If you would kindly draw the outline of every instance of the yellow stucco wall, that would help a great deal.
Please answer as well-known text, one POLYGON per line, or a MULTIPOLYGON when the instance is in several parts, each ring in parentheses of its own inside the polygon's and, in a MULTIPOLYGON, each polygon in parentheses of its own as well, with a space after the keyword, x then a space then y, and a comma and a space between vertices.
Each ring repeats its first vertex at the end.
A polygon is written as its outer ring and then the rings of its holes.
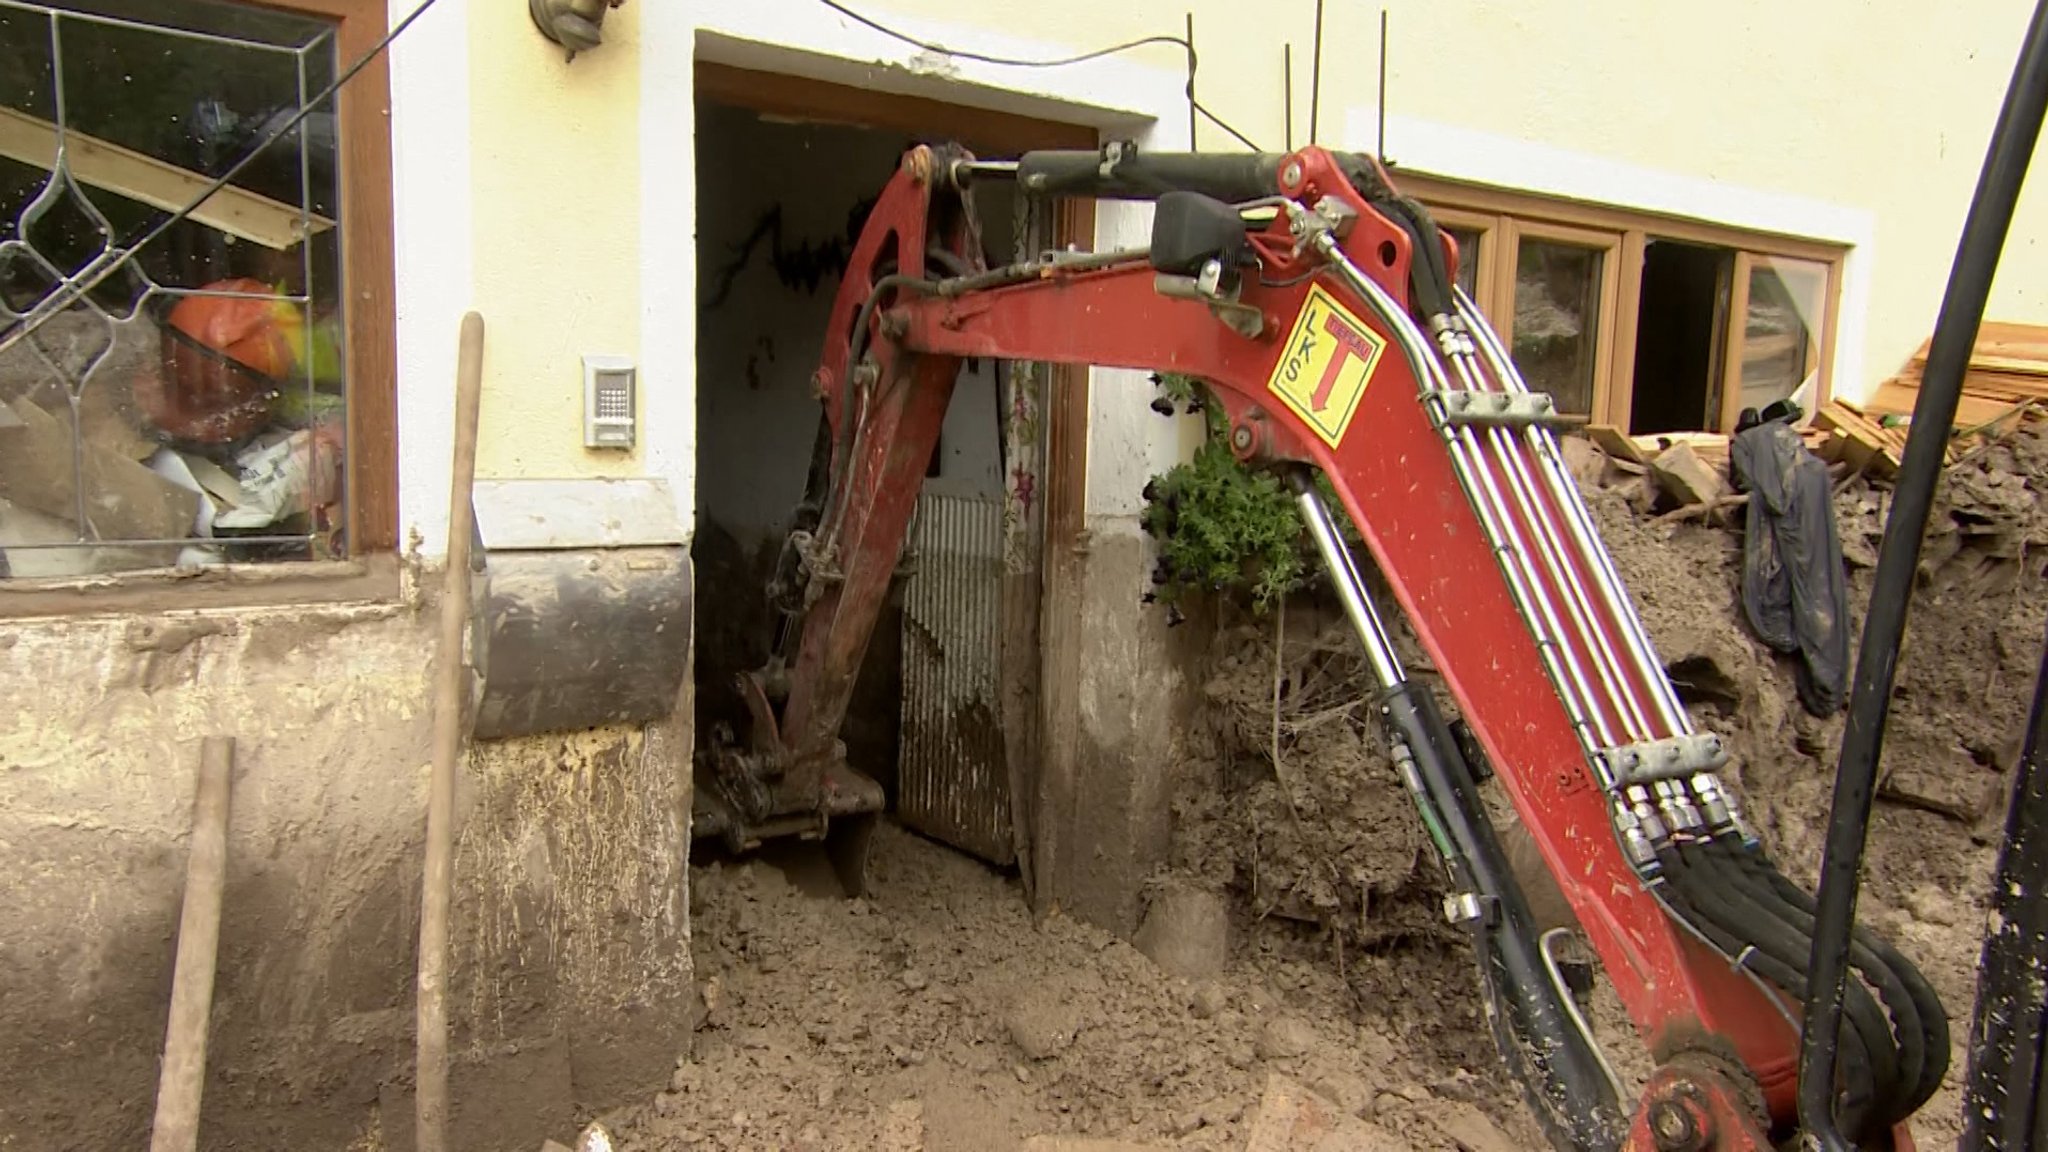
MULTIPOLYGON (((1836 388, 1857 396, 1891 373, 1931 329, 1981 157, 2031 7, 2023 0, 1955 0, 1951 3, 1737 0, 1708 5, 1444 0, 1428 5, 1391 3, 1391 111, 1692 180, 1820 202, 1875 219, 1868 311, 1861 325, 1862 373, 1836 388)), ((562 67, 560 51, 537 36, 521 3, 469 4, 475 301, 492 323, 479 473, 500 476, 640 473, 650 429, 633 453, 591 452, 580 447, 580 354, 635 351, 640 344, 640 21, 648 6, 685 0, 634 0, 609 14, 603 47, 562 67)), ((1202 100, 1269 149, 1284 141, 1281 44, 1294 43, 1296 142, 1307 133, 1313 0, 1292 0, 1250 8, 1231 0, 1105 5, 1092 0, 857 0, 854 7, 888 22, 954 28, 956 47, 973 49, 976 28, 999 46, 1025 41, 1087 50, 1125 39, 1181 32, 1184 11, 1195 13, 1202 100)), ((1376 103, 1378 5, 1327 4, 1322 100, 1325 140, 1340 136, 1349 113, 1376 103)), ((1991 318, 2048 322, 2048 264, 2038 259, 2048 206, 2036 191, 2024 197, 1990 307, 1991 318)), ((1132 63, 1177 70, 1178 49, 1155 45, 1132 54, 1132 63)), ((1204 147, 1237 147, 1205 124, 1204 147)))
MULTIPOLYGON (((1876 215, 1875 267, 1864 345, 1864 385, 1888 376, 1930 332, 1977 172, 2032 5, 2022 0, 1961 0, 1939 5, 1890 0, 1731 0, 1710 4, 1631 3, 1624 0, 1442 0, 1425 5, 1390 0, 1389 111, 1695 178, 1828 202, 1876 215)), ((887 0, 887 10, 928 18, 999 25, 1016 35, 1088 48, 1147 35, 1181 32, 1184 11, 1194 12, 1202 101, 1263 146, 1277 149, 1284 137, 1282 43, 1294 42, 1296 142, 1306 136, 1314 0, 1290 0, 1251 8, 1231 0, 1105 5, 1089 0, 959 3, 954 0, 887 0)), ((1325 4, 1322 118, 1324 139, 1342 130, 1344 110, 1376 104, 1380 3, 1325 4)), ((1988 311, 1992 318, 2048 323, 2048 265, 2039 258, 2048 229, 2048 197, 2037 188, 2024 196, 1988 311)), ((1222 132, 1203 126, 1203 146, 1234 147, 1222 132)), ((1142 49, 1170 68, 1175 48, 1142 49)))
POLYGON ((628 4, 607 17, 603 45, 565 65, 563 51, 538 34, 523 3, 471 3, 469 7, 475 305, 489 320, 484 391, 480 413, 478 475, 500 477, 638 475, 641 450, 585 450, 582 441, 582 356, 587 353, 635 355, 639 342, 639 4, 628 4))

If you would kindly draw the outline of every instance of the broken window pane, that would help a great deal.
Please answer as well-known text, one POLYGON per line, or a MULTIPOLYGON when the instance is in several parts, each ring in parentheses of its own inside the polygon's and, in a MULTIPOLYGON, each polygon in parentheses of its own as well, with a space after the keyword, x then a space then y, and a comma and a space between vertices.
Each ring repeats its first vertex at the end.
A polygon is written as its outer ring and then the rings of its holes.
POLYGON ((147 567, 329 557, 342 551, 344 386, 337 122, 330 98, 290 132, 258 147, 335 77, 335 31, 330 23, 225 0, 0 0, 0 557, 9 576, 61 576, 147 567), (131 247, 197 198, 214 179, 254 154, 225 187, 141 249, 131 247), (80 296, 63 281, 99 284, 80 296))
POLYGON ((1560 413, 1589 415, 1593 399, 1604 253, 1600 248, 1523 236, 1518 245, 1512 343, 1512 357, 1532 390, 1551 394, 1560 413))
POLYGON ((1741 408, 1761 408, 1798 392, 1818 371, 1820 335, 1828 274, 1827 265, 1787 258, 1755 256, 1752 265, 1741 370, 1741 408))

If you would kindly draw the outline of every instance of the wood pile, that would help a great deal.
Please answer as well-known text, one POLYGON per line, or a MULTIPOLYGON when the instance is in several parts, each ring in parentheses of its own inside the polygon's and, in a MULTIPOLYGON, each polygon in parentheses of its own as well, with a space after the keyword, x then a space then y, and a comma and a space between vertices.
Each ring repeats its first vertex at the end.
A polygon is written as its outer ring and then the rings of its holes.
MULTIPOLYGON (((1829 462, 1846 461, 1857 472, 1869 472, 1886 479, 1896 476, 1904 457, 1907 435, 1906 427, 1886 424, 1853 405, 1837 400, 1825 405, 1815 416, 1814 427, 1828 434, 1818 447, 1809 440, 1809 447, 1829 462)), ((1955 454, 1952 442, 1947 454, 1947 462, 1953 462, 1955 454)))
MULTIPOLYGON (((1972 430, 2008 420, 2021 408, 2048 407, 2048 327, 2004 322, 1982 322, 1965 377, 1955 420, 1956 429, 1972 430)), ((1931 338, 1918 348, 1898 374, 1881 385, 1871 399, 1869 410, 1880 415, 1910 416, 1916 403, 1931 344, 1931 338)))
MULTIPOLYGON (((1735 489, 1730 473, 1730 437, 1718 433, 1690 432, 1630 436, 1612 425, 1591 425, 1563 439, 1572 473, 1583 486, 1624 487, 1638 511, 1668 522, 1703 517, 1730 524, 1746 497, 1735 489)), ((1827 403, 1800 432, 1808 448, 1828 464, 1837 484, 1857 475, 1887 484, 1896 478, 1903 460, 1908 430, 1904 423, 1839 400, 1827 403)), ((1946 445, 1945 464, 1951 473, 1986 449, 2004 431, 2048 417, 2048 403, 2037 409, 2014 409, 2015 419, 1982 430, 1974 447, 1959 435, 1946 445)))

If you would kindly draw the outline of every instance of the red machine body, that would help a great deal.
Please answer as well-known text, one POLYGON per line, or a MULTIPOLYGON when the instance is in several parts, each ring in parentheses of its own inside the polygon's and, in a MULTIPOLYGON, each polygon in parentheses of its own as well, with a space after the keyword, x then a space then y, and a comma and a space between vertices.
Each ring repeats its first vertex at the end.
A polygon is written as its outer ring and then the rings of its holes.
MULTIPOLYGON (((1563 553, 1527 567, 1552 601, 1584 607, 1579 625, 1555 629, 1566 662, 1549 661, 1528 621, 1528 589, 1518 594, 1450 452, 1444 426, 1417 397, 1428 390, 1399 339, 1356 292, 1317 274, 1332 260, 1346 260, 1395 302, 1408 300, 1417 235, 1374 207, 1333 154, 1311 148, 1277 159, 1271 222, 1246 226, 1258 267, 1226 299, 1176 286, 1140 253, 1058 258, 992 272, 983 268, 963 187, 979 163, 955 150, 915 149, 875 206, 838 290, 816 385, 830 427, 831 479, 804 552, 813 577, 797 627, 780 715, 758 703, 754 753, 778 762, 785 809, 830 810, 838 784, 837 733, 962 362, 981 356, 1183 373, 1209 383, 1226 407, 1235 452, 1247 461, 1304 463, 1325 474, 1547 863, 1660 1070, 1626 1124, 1629 1149, 1767 1149, 1796 1123, 1797 1001, 1742 970, 1669 912, 1615 833, 1613 793, 1588 765, 1589 731, 1611 744, 1643 744, 1685 735, 1660 719, 1658 670, 1613 657, 1627 646, 1628 610, 1584 592, 1599 579, 1597 560, 1563 553), (1577 719, 1553 684, 1574 653, 1609 670, 1577 719), (1321 255, 1303 240, 1301 205, 1344 224, 1321 255)), ((1540 485, 1499 504, 1527 539, 1561 532, 1572 511, 1540 485)), ((1478 459, 1480 489, 1544 461, 1497 456, 1478 459)), ((1901 1126, 1888 1146, 1912 1147, 1901 1126)))

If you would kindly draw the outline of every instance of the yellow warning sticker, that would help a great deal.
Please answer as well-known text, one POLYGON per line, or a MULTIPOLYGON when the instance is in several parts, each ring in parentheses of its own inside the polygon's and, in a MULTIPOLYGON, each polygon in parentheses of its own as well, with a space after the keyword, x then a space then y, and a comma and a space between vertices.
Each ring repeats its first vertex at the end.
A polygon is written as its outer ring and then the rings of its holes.
POLYGON ((1287 345, 1269 381, 1269 390, 1277 396, 1333 449, 1340 443, 1387 346, 1387 341, 1322 287, 1312 286, 1289 336, 1287 345))

